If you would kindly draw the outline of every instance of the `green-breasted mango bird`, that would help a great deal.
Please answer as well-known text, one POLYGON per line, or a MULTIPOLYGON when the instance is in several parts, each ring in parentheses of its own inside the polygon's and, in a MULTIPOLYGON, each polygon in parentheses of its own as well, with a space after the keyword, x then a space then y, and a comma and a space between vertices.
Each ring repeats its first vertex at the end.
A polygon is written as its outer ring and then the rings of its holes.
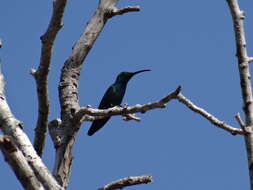
MULTIPOLYGON (((131 72, 121 72, 117 77, 115 83, 110 86, 105 93, 100 103, 98 108, 101 109, 105 109, 120 105, 124 96, 126 89, 128 83, 131 78, 135 75, 142 72, 149 71, 151 70, 139 70, 141 71, 131 72)), ((105 117, 107 118, 96 120, 94 121, 88 131, 88 135, 91 136, 104 126, 106 122, 111 118, 109 117, 105 117)))

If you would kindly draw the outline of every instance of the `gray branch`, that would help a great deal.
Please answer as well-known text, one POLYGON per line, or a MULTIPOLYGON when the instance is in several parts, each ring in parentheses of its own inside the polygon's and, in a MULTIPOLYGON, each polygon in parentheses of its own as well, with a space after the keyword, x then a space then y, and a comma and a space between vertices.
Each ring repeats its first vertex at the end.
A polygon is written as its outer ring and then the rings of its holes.
POLYGON ((253 62, 253 57, 249 57, 248 60, 249 63, 253 62))
POLYGON ((98 119, 100 119, 104 117, 107 117, 115 115, 122 115, 131 114, 139 112, 144 113, 147 111, 159 108, 164 108, 166 107, 166 103, 173 99, 175 99, 180 92, 181 90, 181 86, 178 86, 176 90, 172 92, 158 101, 145 104, 142 105, 138 104, 134 106, 129 106, 121 107, 115 106, 115 107, 103 110, 104 109, 95 109, 88 106, 89 107, 83 107, 75 114, 74 119, 76 121, 82 122, 86 120, 88 120, 89 120, 90 116, 98 116, 97 120, 98 119))
POLYGON ((67 0, 55 0, 53 3, 53 11, 50 23, 48 27, 46 32, 41 37, 42 46, 40 64, 38 70, 32 70, 31 73, 34 77, 36 81, 37 88, 38 102, 38 117, 37 124, 35 130, 34 148, 37 152, 39 156, 42 156, 45 142, 47 128, 49 111, 50 107, 49 108, 48 85, 48 75, 51 62, 52 52, 54 42, 57 34, 63 25, 62 20, 67 0))
POLYGON ((117 15, 122 15, 129 12, 136 12, 140 11, 140 7, 138 6, 127 6, 129 7, 121 8, 115 8, 117 7, 109 8, 107 11, 107 18, 110 18, 117 15))
POLYGON ((245 124, 242 120, 239 113, 238 112, 235 116, 235 118, 243 131, 245 132, 249 131, 248 130, 245 124))
POLYGON ((24 156, 32 169, 37 178, 42 184, 45 188, 45 189, 56 190, 62 190, 62 188, 57 182, 46 166, 44 164, 41 159, 37 154, 33 147, 33 146, 30 141, 26 134, 21 130, 22 123, 15 118, 10 109, 7 102, 4 92, 4 85, 5 87, 4 77, 2 73, 0 71, 0 128, 3 132, 4 135, 10 136, 24 156))
POLYGON ((103 187, 102 187, 97 190, 114 190, 121 189, 125 187, 132 186, 132 185, 145 184, 152 182, 152 176, 148 175, 144 175, 142 176, 132 176, 120 179, 112 182, 108 184, 103 187))
POLYGON ((39 182, 30 166, 29 165, 26 159, 22 153, 16 146, 12 140, 11 137, 5 136, 1 136, 0 139, 0 149, 1 149, 6 161, 8 162, 18 179, 23 186, 25 190, 44 190, 44 188, 40 182, 39 182))
POLYGON ((249 132, 241 129, 235 128, 231 126, 220 120, 211 114, 209 113, 205 110, 204 109, 197 106, 195 104, 185 97, 180 93, 176 98, 177 100, 185 105, 194 112, 195 112, 201 115, 208 120, 213 124, 218 127, 223 129, 229 132, 234 135, 237 134, 249 134, 249 132))
MULTIPOLYGON (((248 130, 252 131, 253 125, 253 99, 252 94, 251 83, 250 78, 251 80, 249 65, 250 61, 252 61, 252 58, 248 56, 246 46, 246 39, 244 29, 244 24, 243 22, 245 18, 245 14, 244 13, 240 8, 237 0, 227 0, 228 5, 231 13, 233 22, 235 38, 236 46, 236 53, 238 61, 238 67, 240 76, 240 80, 241 90, 243 101, 243 108, 245 115, 245 119, 246 119, 245 123, 248 130)), ((248 159, 248 165, 250 178, 251 190, 253 190, 253 133, 252 133, 245 136, 245 141, 248 159)))
POLYGON ((134 114, 126 114, 124 115, 123 116, 123 120, 128 121, 130 120, 141 121, 141 118, 138 117, 134 114))

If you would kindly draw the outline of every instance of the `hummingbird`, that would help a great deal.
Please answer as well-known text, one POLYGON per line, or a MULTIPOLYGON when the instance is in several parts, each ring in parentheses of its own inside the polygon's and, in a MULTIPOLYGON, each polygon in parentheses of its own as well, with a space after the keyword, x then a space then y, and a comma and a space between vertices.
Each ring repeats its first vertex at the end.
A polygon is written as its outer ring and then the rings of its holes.
MULTIPOLYGON (((123 99, 126 89, 128 83, 131 78, 135 75, 142 72, 151 71, 147 69, 145 70, 141 70, 134 72, 121 72, 117 77, 115 82, 108 88, 103 97, 100 103, 98 108, 101 109, 105 109, 120 105, 123 99)), ((107 118, 96 120, 94 121, 88 131, 88 135, 91 136, 104 126, 106 122, 111 118, 109 117, 105 117, 107 118)))

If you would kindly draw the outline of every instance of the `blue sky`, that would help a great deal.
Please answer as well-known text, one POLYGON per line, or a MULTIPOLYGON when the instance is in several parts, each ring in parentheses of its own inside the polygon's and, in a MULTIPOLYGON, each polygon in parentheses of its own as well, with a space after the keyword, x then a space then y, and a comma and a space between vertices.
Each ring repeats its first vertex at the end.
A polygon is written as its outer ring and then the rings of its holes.
MULTIPOLYGON (((81 105, 89 104, 96 107, 108 86, 113 83, 118 73, 122 71, 133 71, 150 68, 152 72, 143 73, 135 77, 130 81, 123 102, 132 105, 139 103, 144 103, 157 100, 173 90, 179 85, 183 86, 183 94, 199 106, 232 125, 238 127, 233 115, 240 111, 243 116, 237 60, 235 56, 235 44, 231 16, 225 1, 216 0, 210 1, 194 0, 196 1, 121 1, 119 6, 130 5, 141 5, 141 12, 128 14, 115 17, 108 22, 85 61, 81 75, 80 84, 80 99, 81 105)), ((71 181, 68 189, 95 189, 117 179, 133 175, 152 174, 155 180, 151 183, 127 188, 134 190, 171 189, 177 190, 200 189, 211 190, 216 189, 225 190, 249 189, 249 184, 246 155, 243 137, 239 135, 235 136, 215 127, 200 116, 192 112, 176 101, 168 102, 168 108, 150 111, 144 114, 137 114, 142 118, 141 122, 125 122, 118 116, 111 119, 102 130, 92 137, 86 135, 90 122, 84 123, 78 135, 73 152, 74 158, 71 181)), ((14 0, 1 2, 0 21, 1 25, 0 36, 4 43, 4 47, 0 53, 3 71, 7 82, 6 90, 8 101, 15 116, 24 122, 25 126, 24 131, 33 139, 37 115, 37 101, 35 83, 28 71, 32 68, 37 68, 39 63, 41 46, 39 38, 46 30, 51 14, 52 2, 48 0, 40 1, 22 1, 14 0)), ((71 52, 71 47, 79 37, 84 27, 96 8, 98 1, 90 0, 82 0, 68 1, 64 18, 64 26, 57 36, 49 79, 49 84, 51 108, 50 120, 60 116, 58 96, 58 86, 60 70, 64 62, 71 52)), ((249 55, 253 55, 253 19, 253 2, 249 0, 239 0, 240 6, 246 13, 245 27, 249 55)), ((10 189, 22 189, 13 173, 0 154, 1 173, 0 171, 1 186, 10 189)), ((43 159, 51 170, 54 160, 54 150, 51 140, 48 135, 45 153, 43 159)))

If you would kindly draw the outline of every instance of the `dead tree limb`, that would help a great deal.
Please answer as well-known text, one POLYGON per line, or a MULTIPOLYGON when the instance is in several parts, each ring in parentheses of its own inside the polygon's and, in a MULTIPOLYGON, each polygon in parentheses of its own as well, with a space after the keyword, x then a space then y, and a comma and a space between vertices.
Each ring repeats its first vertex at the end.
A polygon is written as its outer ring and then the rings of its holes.
POLYGON ((152 182, 152 176, 148 175, 145 175, 141 176, 132 176, 120 179, 112 182, 108 184, 103 187, 102 187, 97 190, 112 190, 123 189, 125 187, 141 184, 146 184, 152 182))
POLYGON ((5 136, 1 136, 0 139, 0 148, 5 158, 5 159, 9 164, 17 177, 22 185, 23 185, 24 189, 29 190, 43 190, 45 189, 35 176, 34 172, 29 165, 26 159, 22 153, 16 146, 14 142, 12 141, 11 137, 5 136))
POLYGON ((208 120, 214 125, 227 131, 234 135, 237 134, 249 134, 250 132, 240 129, 233 127, 230 125, 220 120, 216 117, 208 112, 204 109, 199 107, 196 105, 191 101, 180 93, 176 97, 177 100, 185 105, 194 112, 199 114, 208 120))
POLYGON ((0 128, 3 132, 3 134, 11 137, 12 139, 24 156, 32 169, 37 178, 45 188, 45 189, 56 190, 62 190, 62 188, 57 182, 51 173, 48 169, 44 164, 41 159, 37 154, 30 141, 26 134, 25 134, 21 128, 22 127, 22 123, 15 118, 10 109, 7 102, 4 92, 5 83, 3 74, 2 74, 0 70, 0 128))
MULTIPOLYGON (((236 46, 236 52, 238 63, 238 67, 240 78, 241 91, 243 100, 243 108, 245 115, 246 122, 245 123, 248 130, 252 131, 253 123, 253 99, 252 94, 251 83, 250 78, 251 80, 249 65, 250 61, 252 61, 252 58, 248 56, 246 46, 246 39, 244 29, 244 24, 243 22, 245 18, 245 14, 244 13, 240 8, 237 0, 227 0, 227 3, 229 7, 232 17, 234 29, 235 38, 236 46)), ((249 133, 251 134, 245 135, 245 141, 248 159, 248 165, 250 178, 251 190, 253 190, 253 133, 249 133)))
POLYGON ((35 130, 34 148, 37 152, 39 156, 42 156, 45 142, 47 127, 48 121, 48 117, 50 109, 48 93, 48 75, 50 67, 53 48, 53 45, 57 34, 63 25, 62 21, 65 7, 68 0, 53 0, 53 11, 51 19, 48 27, 46 33, 41 36, 41 40, 42 44, 41 53, 40 64, 37 70, 32 69, 31 73, 34 77, 36 81, 37 88, 38 104, 38 117, 37 124, 35 130))
POLYGON ((248 129, 247 128, 244 122, 243 120, 242 122, 242 120, 239 113, 238 112, 235 116, 235 118, 243 131, 246 132, 247 132, 248 129))

